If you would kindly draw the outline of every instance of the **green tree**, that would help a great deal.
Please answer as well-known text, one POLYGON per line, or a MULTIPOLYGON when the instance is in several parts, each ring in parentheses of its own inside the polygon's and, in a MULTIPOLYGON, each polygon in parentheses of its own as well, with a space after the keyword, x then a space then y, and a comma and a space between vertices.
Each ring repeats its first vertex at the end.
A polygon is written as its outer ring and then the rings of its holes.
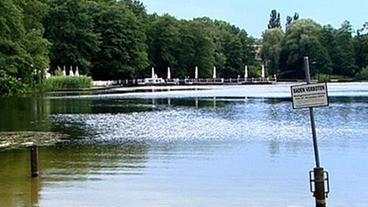
MULTIPOLYGON (((39 0, 30 0, 26 1, 18 1, 19 6, 23 9, 23 17, 24 27, 26 32, 23 43, 27 51, 31 58, 31 66, 33 77, 29 77, 37 82, 41 81, 44 77, 45 71, 49 66, 49 49, 50 43, 47 39, 43 38, 45 30, 42 23, 43 18, 47 15, 48 9, 47 4, 39 0)), ((25 74, 23 75, 27 76, 30 74, 25 74)))
POLYGON ((202 77, 209 77, 213 66, 214 45, 208 33, 204 28, 203 23, 198 21, 180 21, 179 31, 180 35, 180 40, 178 44, 178 67, 175 73, 176 77, 183 77, 187 76, 194 77, 195 66, 199 67, 199 75, 202 77))
POLYGON ((45 35, 46 37, 52 44, 50 51, 51 66, 56 69, 56 66, 69 65, 79 66, 81 73, 88 74, 92 66, 91 59, 99 50, 100 44, 100 34, 94 31, 94 24, 93 17, 96 10, 96 2, 87 0, 48 0, 49 12, 44 22, 46 30, 45 35))
POLYGON ((223 53, 225 54, 226 58, 226 62, 225 67, 220 70, 219 71, 221 77, 226 78, 236 77, 242 73, 243 64, 242 59, 242 47, 240 39, 238 36, 228 34, 224 36, 223 49, 223 53))
MULTIPOLYGON (((193 62, 194 64, 189 67, 192 69, 191 75, 193 78, 194 71, 193 66, 198 66, 200 70, 199 71, 199 75, 202 77, 211 77, 212 70, 214 61, 215 46, 212 40, 209 36, 209 35, 205 33, 201 33, 202 28, 203 27, 199 24, 196 25, 192 27, 194 29, 195 35, 195 39, 194 44, 195 50, 193 62)), ((192 23, 195 24, 197 23, 192 23)))
POLYGON ((287 16, 286 19, 285 31, 289 30, 288 29, 288 26, 293 22, 291 21, 295 21, 299 19, 299 15, 296 11, 293 16, 293 17, 291 16, 287 16))
POLYGON ((151 61, 152 66, 156 67, 156 73, 162 77, 166 77, 167 73, 167 67, 173 68, 174 70, 179 66, 178 61, 178 52, 180 40, 180 35, 179 22, 173 17, 167 14, 160 17, 156 16, 150 26, 147 33, 149 49, 149 57, 151 61))
POLYGON ((43 27, 40 21, 47 12, 47 8, 41 1, 35 0, 25 2, 21 1, 4 0, 0 2, 0 70, 4 71, 8 74, 18 78, 24 83, 32 83, 39 80, 48 65, 48 41, 43 38, 43 27))
POLYGON ((110 2, 101 3, 97 12, 94 16, 95 33, 100 34, 101 45, 99 50, 93 58, 93 65, 92 74, 95 79, 117 79, 134 78, 140 76, 148 66, 147 48, 145 43, 146 39, 145 30, 143 23, 127 5, 121 2, 113 1, 108 1, 110 2))
POLYGON ((334 53, 332 61, 333 63, 333 73, 342 75, 353 76, 357 71, 358 73, 358 68, 356 65, 355 61, 354 44, 352 34, 352 28, 351 24, 347 21, 345 21, 340 28, 336 31, 335 35, 335 39, 336 43, 334 49, 334 53))
POLYGON ((24 38, 26 33, 23 22, 23 14, 20 8, 16 6, 12 0, 4 0, 0 2, 0 65, 0 70, 6 71, 7 73, 15 76, 18 75, 21 70, 29 67, 31 63, 30 57, 26 53, 25 49, 21 43, 24 38))
POLYGON ((334 61, 337 57, 336 56, 336 51, 335 49, 337 44, 336 39, 336 30, 330 25, 326 25, 325 27, 324 25, 321 31, 321 40, 320 38, 321 43, 326 49, 330 57, 331 61, 331 67, 324 71, 320 71, 320 72, 325 74, 330 75, 332 74, 332 70, 334 65, 334 61))
POLYGON ((280 55, 280 68, 282 71, 282 76, 292 78, 304 78, 303 61, 303 56, 309 56, 311 64, 311 74, 313 75, 319 73, 319 72, 328 70, 331 66, 331 61, 328 53, 325 47, 324 48, 320 41, 322 27, 312 20, 308 19, 302 19, 292 22, 289 26, 288 30, 285 35, 284 41, 282 43, 282 49, 280 55))
POLYGON ((354 37, 354 41, 355 57, 357 66, 359 71, 368 66, 368 34, 365 34, 359 33, 354 37))
POLYGON ((280 12, 279 14, 276 10, 272 10, 270 16, 269 24, 268 25, 268 29, 277 28, 281 28, 280 16, 280 12))
POLYGON ((255 63, 256 62, 255 57, 256 53, 254 47, 255 43, 255 39, 249 36, 245 30, 241 30, 238 34, 238 36, 240 39, 241 44, 242 46, 242 50, 241 54, 242 62, 243 65, 250 65, 255 63))
POLYGON ((262 36, 262 41, 261 56, 263 60, 263 61, 267 63, 267 67, 269 70, 269 74, 274 74, 278 73, 279 62, 281 49, 281 44, 285 34, 284 33, 280 28, 274 28, 265 31, 262 36))

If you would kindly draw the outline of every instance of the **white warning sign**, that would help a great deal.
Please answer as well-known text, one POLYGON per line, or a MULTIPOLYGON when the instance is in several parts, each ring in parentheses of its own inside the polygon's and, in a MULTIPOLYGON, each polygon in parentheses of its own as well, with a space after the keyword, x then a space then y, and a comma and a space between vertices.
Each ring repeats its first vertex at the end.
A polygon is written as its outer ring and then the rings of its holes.
POLYGON ((291 91, 293 104, 293 108, 296 109, 314 107, 318 107, 327 106, 329 105, 328 96, 327 83, 319 83, 315 84, 307 84, 303 85, 291 86, 291 91))

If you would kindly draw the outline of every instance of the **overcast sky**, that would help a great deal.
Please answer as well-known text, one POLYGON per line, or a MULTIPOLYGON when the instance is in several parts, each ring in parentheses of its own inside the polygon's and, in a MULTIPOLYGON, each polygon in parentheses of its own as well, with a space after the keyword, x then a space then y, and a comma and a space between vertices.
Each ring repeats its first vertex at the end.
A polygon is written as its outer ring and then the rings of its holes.
POLYGON ((147 8, 148 13, 156 13, 161 14, 168 13, 180 19, 192 19, 196 17, 208 16, 208 17, 227 21, 245 30, 254 37, 260 37, 262 33, 266 28, 268 23, 270 13, 273 8, 281 13, 282 25, 286 24, 285 23, 286 16, 292 15, 297 11, 301 18, 311 18, 323 25, 330 24, 335 27, 339 27, 344 20, 349 20, 355 29, 361 28, 364 22, 368 22, 368 4, 367 0, 351 0, 347 1, 335 0, 310 0, 306 1, 290 0, 201 0, 141 0, 147 8))

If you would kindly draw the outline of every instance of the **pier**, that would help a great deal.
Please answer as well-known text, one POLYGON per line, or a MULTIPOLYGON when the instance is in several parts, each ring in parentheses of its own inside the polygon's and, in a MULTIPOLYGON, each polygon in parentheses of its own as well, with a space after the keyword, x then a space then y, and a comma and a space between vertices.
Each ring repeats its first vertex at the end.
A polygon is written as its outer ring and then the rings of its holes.
POLYGON ((174 79, 152 78, 146 78, 144 79, 127 79, 123 80, 101 81, 94 81, 94 86, 128 86, 126 87, 133 86, 143 86, 158 85, 162 86, 167 85, 237 85, 260 84, 273 84, 277 82, 277 78, 227 78, 229 79, 222 78, 218 78, 196 79, 174 79))

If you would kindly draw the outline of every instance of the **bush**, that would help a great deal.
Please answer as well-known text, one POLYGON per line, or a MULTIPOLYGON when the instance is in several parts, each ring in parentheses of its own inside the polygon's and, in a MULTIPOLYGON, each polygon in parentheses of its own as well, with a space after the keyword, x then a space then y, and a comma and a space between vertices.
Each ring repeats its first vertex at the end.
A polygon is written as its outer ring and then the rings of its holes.
POLYGON ((26 92, 26 85, 21 82, 20 80, 5 73, 5 71, 0 71, 0 96, 9 96, 24 93, 26 92))
POLYGON ((368 80, 368 66, 367 66, 364 68, 359 72, 355 75, 355 79, 358 80, 368 80))
POLYGON ((330 80, 330 75, 328 74, 324 74, 320 73, 316 75, 316 80, 317 78, 318 82, 329 82, 330 80))
POLYGON ((262 73, 261 65, 250 65, 248 68, 248 77, 253 78, 251 77, 257 78, 261 77, 262 73))
POLYGON ((91 77, 83 76, 77 76, 79 77, 73 76, 55 76, 54 77, 50 77, 50 78, 45 80, 42 86, 43 89, 48 91, 65 90, 79 89, 90 88, 92 85, 92 79, 91 77))

